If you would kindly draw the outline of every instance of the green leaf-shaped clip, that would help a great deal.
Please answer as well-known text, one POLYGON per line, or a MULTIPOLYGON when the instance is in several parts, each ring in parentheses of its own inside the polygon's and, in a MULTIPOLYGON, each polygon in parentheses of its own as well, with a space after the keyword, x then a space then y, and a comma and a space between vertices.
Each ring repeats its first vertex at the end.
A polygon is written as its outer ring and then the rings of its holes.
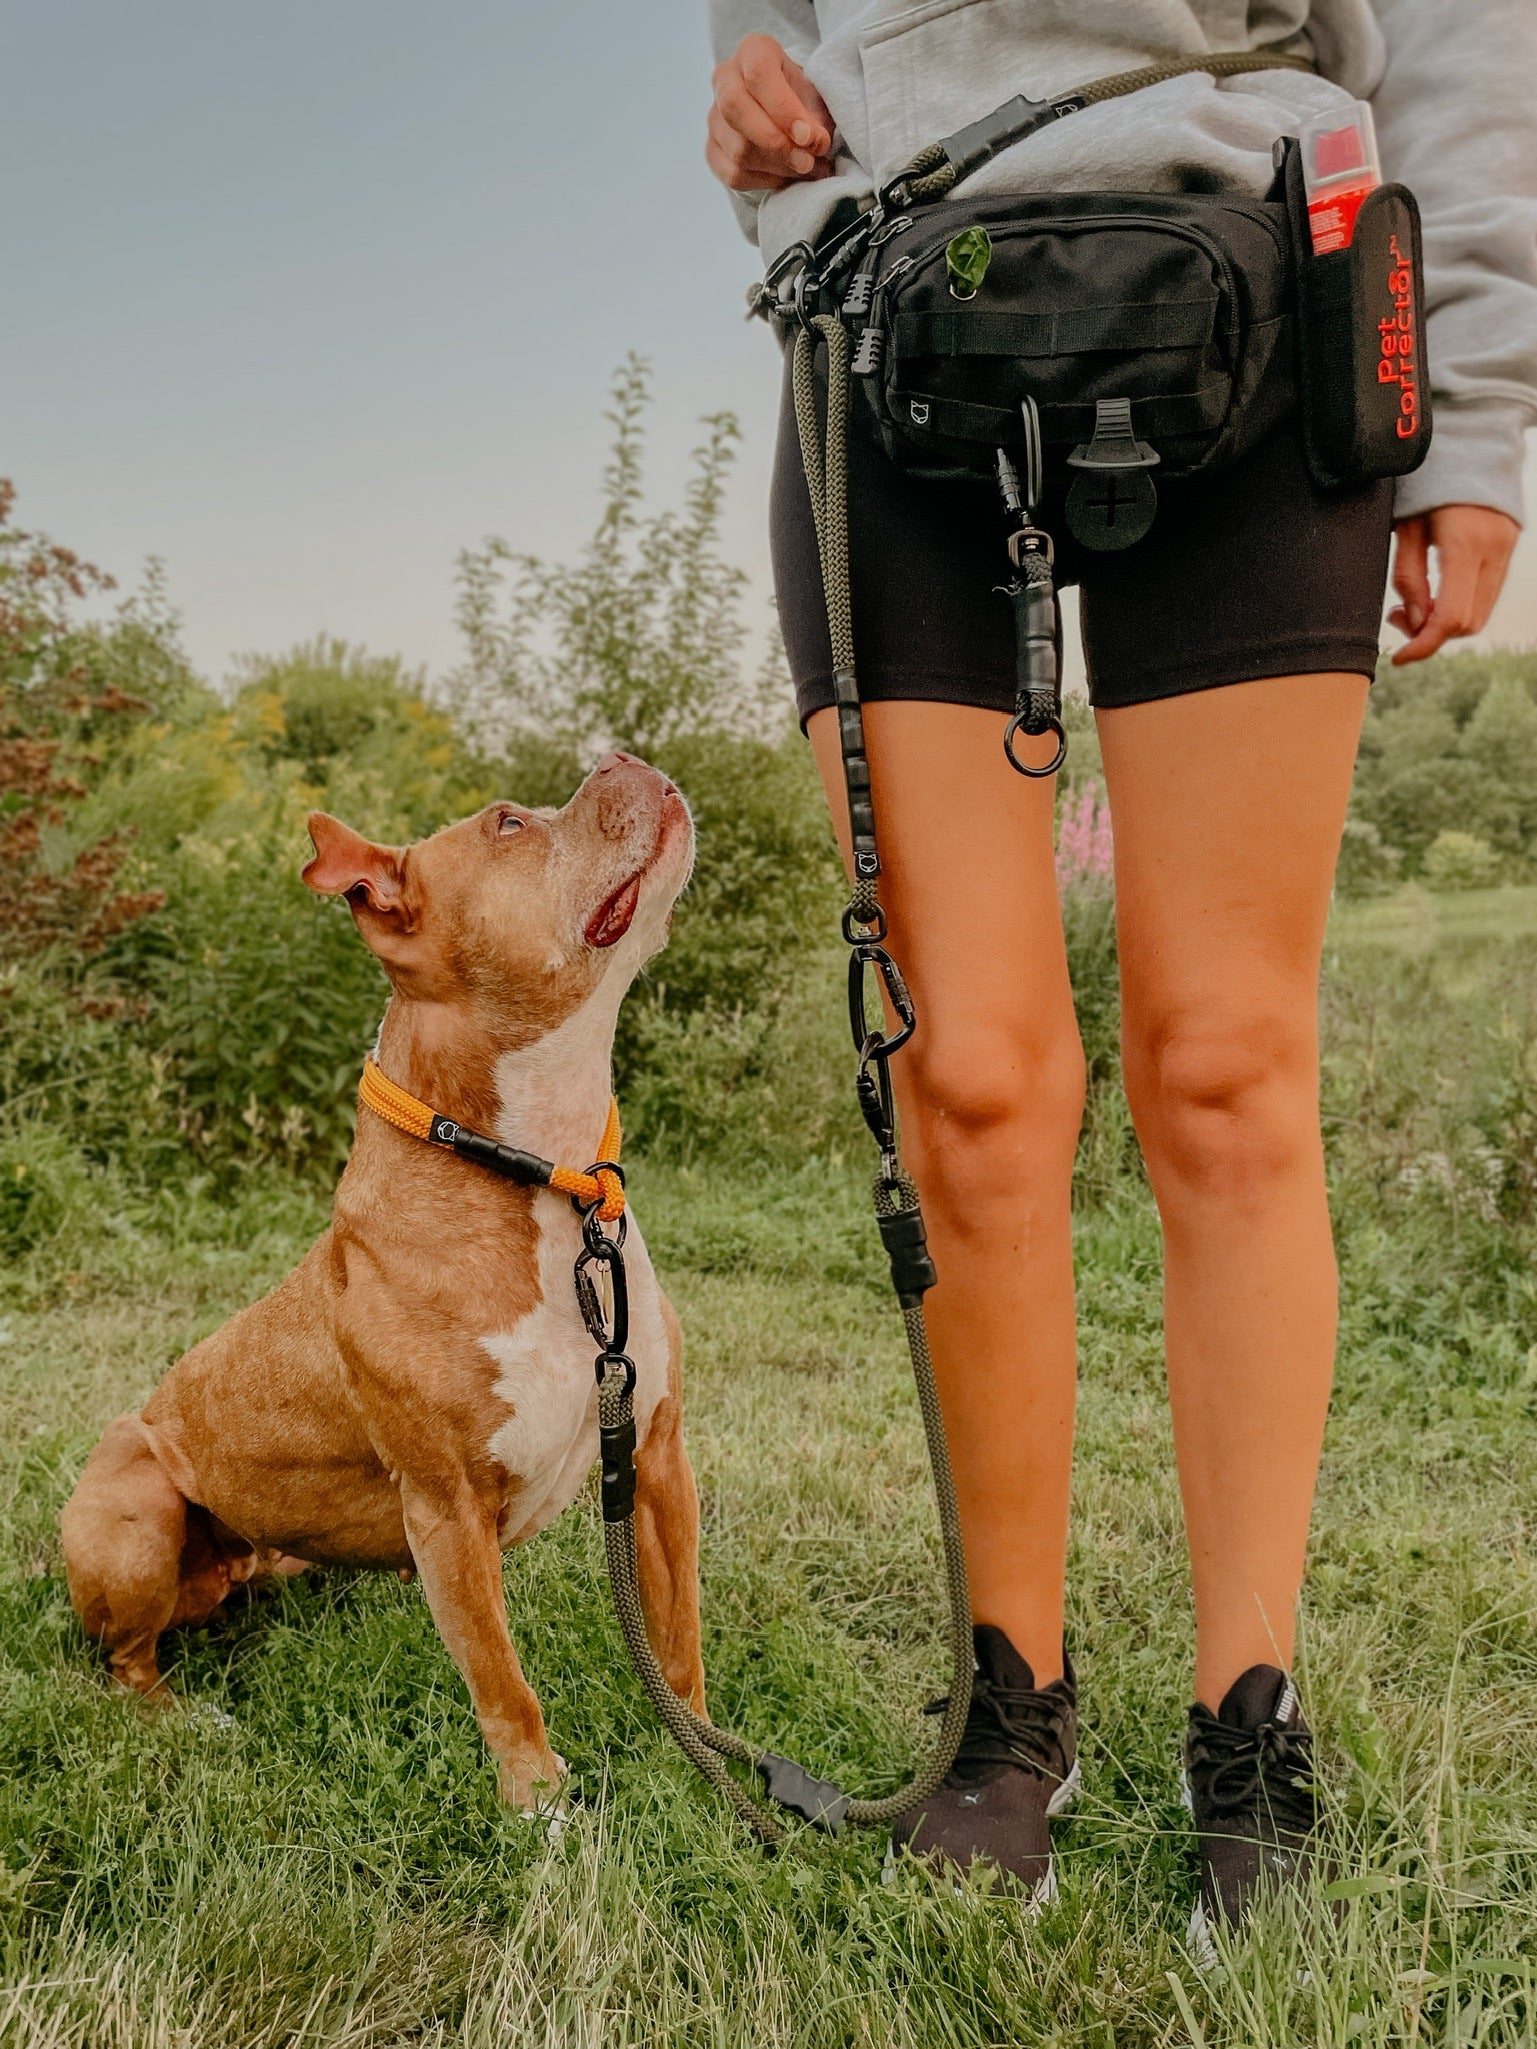
POLYGON ((962 230, 946 246, 946 263, 952 296, 964 300, 974 297, 986 274, 992 254, 992 240, 983 226, 975 225, 962 230))

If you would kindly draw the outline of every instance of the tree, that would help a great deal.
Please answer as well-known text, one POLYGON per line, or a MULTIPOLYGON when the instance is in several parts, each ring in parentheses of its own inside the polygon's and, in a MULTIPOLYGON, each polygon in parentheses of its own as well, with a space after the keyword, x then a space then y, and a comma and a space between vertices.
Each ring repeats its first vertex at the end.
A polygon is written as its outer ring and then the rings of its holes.
POLYGON ((649 396, 647 367, 633 355, 615 377, 607 417, 615 430, 595 532, 573 564, 552 563, 493 538, 459 559, 457 617, 468 657, 447 687, 460 717, 490 750, 515 758, 533 747, 583 761, 614 744, 651 757, 681 735, 708 730, 763 736, 783 729, 785 700, 778 673, 753 675, 742 661, 748 636, 740 611, 747 580, 720 553, 720 522, 725 488, 740 433, 733 415, 707 415, 681 512, 644 513, 644 415, 649 396))
POLYGON ((1460 750, 1476 767, 1484 783, 1476 829, 1493 847, 1512 855, 1528 855, 1537 847, 1537 703, 1524 683, 1512 674, 1493 679, 1464 731, 1460 750))
POLYGON ((95 956, 123 927, 163 906, 163 892, 122 886, 130 835, 115 832, 78 842, 70 818, 88 796, 88 778, 100 765, 110 728, 148 713, 150 702, 123 689, 106 657, 106 644, 84 617, 90 599, 113 588, 113 580, 63 546, 11 524, 15 488, 0 479, 0 952, 13 958, 56 946, 79 961, 95 956))

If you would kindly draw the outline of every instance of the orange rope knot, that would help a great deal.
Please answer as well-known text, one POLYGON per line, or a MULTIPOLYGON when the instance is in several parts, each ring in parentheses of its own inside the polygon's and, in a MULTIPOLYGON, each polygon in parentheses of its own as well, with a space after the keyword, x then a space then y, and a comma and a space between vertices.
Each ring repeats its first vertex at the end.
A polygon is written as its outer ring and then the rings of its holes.
MULTIPOLYGON (((602 1165, 595 1174, 557 1166, 549 1177, 551 1187, 574 1198, 585 1208, 597 1202, 599 1219, 604 1222, 615 1222, 625 1209, 625 1192, 622 1178, 610 1165, 602 1165)), ((600 1146, 600 1158, 605 1162, 618 1162, 622 1135, 617 1101, 612 1099, 600 1146)))

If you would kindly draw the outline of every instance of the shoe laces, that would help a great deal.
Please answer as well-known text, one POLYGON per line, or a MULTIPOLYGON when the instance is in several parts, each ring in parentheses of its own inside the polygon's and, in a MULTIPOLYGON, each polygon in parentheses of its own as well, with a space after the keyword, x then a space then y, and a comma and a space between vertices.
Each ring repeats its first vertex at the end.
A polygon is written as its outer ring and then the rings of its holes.
POLYGON ((1194 1719, 1188 1750, 1188 1767, 1193 1788, 1211 1820, 1269 1820, 1273 1826, 1298 1834, 1307 1834, 1316 1823, 1316 1790, 1312 1775, 1312 1734, 1305 1728, 1289 1728, 1268 1720, 1253 1728, 1234 1728, 1201 1710, 1194 1719))
MULTIPOLYGON (((947 1780, 974 1782, 1007 1767, 1022 1768, 1053 1779, 1061 1779, 1067 1702, 1060 1693, 1007 1687, 978 1672, 974 1678, 966 1726, 947 1780)), ((925 1715, 942 1714, 948 1706, 948 1695, 925 1705, 925 1715)))

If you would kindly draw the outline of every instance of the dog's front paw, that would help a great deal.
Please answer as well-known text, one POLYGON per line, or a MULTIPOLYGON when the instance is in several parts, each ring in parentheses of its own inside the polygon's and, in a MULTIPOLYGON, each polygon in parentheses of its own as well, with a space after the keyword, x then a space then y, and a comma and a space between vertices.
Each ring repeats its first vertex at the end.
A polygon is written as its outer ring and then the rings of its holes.
POLYGON ((499 1772, 501 1799, 526 1817, 550 1821, 552 1839, 564 1817, 565 1807, 562 1786, 569 1769, 564 1759, 547 1748, 542 1754, 535 1753, 504 1761, 499 1772))

